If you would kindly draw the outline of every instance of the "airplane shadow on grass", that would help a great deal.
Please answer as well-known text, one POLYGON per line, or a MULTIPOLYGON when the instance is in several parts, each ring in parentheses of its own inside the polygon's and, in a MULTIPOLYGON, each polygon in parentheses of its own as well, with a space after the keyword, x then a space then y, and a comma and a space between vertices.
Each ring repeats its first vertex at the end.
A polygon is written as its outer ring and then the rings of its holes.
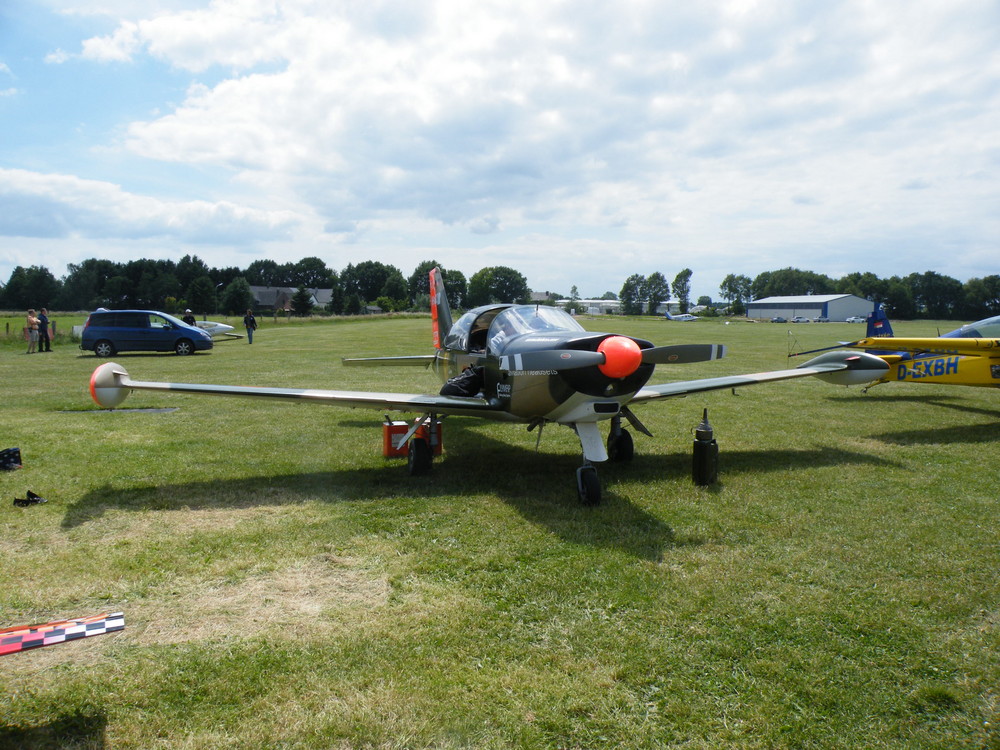
MULTIPOLYGON (((581 464, 578 454, 536 452, 528 447, 500 440, 457 422, 448 422, 445 443, 449 448, 427 476, 409 477, 402 460, 389 460, 383 466, 281 475, 264 474, 236 479, 209 479, 159 486, 105 487, 92 490, 68 507, 61 525, 70 529, 100 517, 110 509, 134 511, 225 508, 290 505, 317 499, 331 503, 388 501, 402 497, 439 498, 496 494, 528 521, 571 543, 623 551, 642 559, 659 560, 664 550, 679 545, 669 524, 632 502, 616 488, 619 480, 653 482, 675 476, 691 477, 690 454, 636 455, 632 462, 600 466, 605 499, 599 507, 581 507, 575 493, 575 470, 581 464)), ((725 473, 776 471, 830 465, 890 463, 886 459, 849 451, 820 449, 724 452, 725 473)), ((371 429, 371 422, 363 422, 364 429, 371 429)))
POLYGON ((107 718, 101 713, 72 712, 56 718, 43 725, 28 727, 19 727, 0 722, 0 748, 53 748, 74 747, 99 749, 106 747, 106 732, 107 718))
POLYGON ((930 427, 912 430, 888 431, 871 435, 871 439, 902 446, 911 445, 979 444, 1000 441, 1000 409, 992 409, 970 406, 968 401, 959 397, 934 394, 919 395, 894 395, 890 398, 875 398, 864 396, 838 397, 837 401, 891 405, 903 402, 959 411, 964 414, 980 415, 995 420, 990 423, 959 425, 948 427, 930 427))

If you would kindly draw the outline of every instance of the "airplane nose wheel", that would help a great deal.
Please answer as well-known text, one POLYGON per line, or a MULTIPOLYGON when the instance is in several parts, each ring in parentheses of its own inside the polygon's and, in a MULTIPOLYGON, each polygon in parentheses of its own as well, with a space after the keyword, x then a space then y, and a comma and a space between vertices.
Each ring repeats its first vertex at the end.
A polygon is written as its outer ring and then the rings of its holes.
POLYGON ((578 493, 580 501, 583 505, 595 506, 601 503, 601 485, 595 468, 588 463, 578 469, 576 473, 578 493))

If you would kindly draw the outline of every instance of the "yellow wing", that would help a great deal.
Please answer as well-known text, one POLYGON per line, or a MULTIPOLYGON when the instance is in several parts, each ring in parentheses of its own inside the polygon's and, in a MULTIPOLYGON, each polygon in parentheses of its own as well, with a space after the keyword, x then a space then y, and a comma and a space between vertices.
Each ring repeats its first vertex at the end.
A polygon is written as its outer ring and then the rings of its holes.
POLYGON ((918 338, 874 337, 859 340, 849 346, 865 349, 917 352, 926 352, 938 354, 951 354, 965 356, 1000 356, 1000 339, 972 338, 944 338, 940 337, 918 338))

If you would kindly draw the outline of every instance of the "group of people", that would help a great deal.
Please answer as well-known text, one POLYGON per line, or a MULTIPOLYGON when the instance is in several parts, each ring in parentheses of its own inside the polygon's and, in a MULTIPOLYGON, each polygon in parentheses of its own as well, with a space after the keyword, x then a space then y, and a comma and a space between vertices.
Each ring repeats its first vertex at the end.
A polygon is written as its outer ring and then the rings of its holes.
POLYGON ((27 354, 38 352, 51 352, 51 340, 49 328, 50 323, 47 308, 41 308, 37 316, 33 308, 27 310, 26 325, 28 344, 27 354))

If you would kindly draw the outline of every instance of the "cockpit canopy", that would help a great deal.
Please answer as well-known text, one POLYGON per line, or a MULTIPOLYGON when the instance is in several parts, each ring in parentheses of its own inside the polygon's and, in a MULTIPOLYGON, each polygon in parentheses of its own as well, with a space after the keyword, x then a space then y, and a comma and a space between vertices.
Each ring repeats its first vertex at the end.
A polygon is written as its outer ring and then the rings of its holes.
POLYGON ((525 334, 552 331, 563 331, 582 332, 586 330, 566 312, 559 308, 537 305, 523 305, 508 308, 496 316, 490 326, 488 336, 490 346, 492 350, 500 350, 509 339, 525 334))
POLYGON ((477 308, 463 315, 452 327, 445 339, 444 345, 447 349, 471 352, 485 351, 488 344, 495 349, 514 337, 527 333, 553 331, 564 331, 581 332, 586 330, 563 309, 540 305, 498 305, 477 308))
POLYGON ((996 316, 965 325, 954 331, 944 334, 944 337, 951 338, 1000 338, 1000 316, 996 316))

